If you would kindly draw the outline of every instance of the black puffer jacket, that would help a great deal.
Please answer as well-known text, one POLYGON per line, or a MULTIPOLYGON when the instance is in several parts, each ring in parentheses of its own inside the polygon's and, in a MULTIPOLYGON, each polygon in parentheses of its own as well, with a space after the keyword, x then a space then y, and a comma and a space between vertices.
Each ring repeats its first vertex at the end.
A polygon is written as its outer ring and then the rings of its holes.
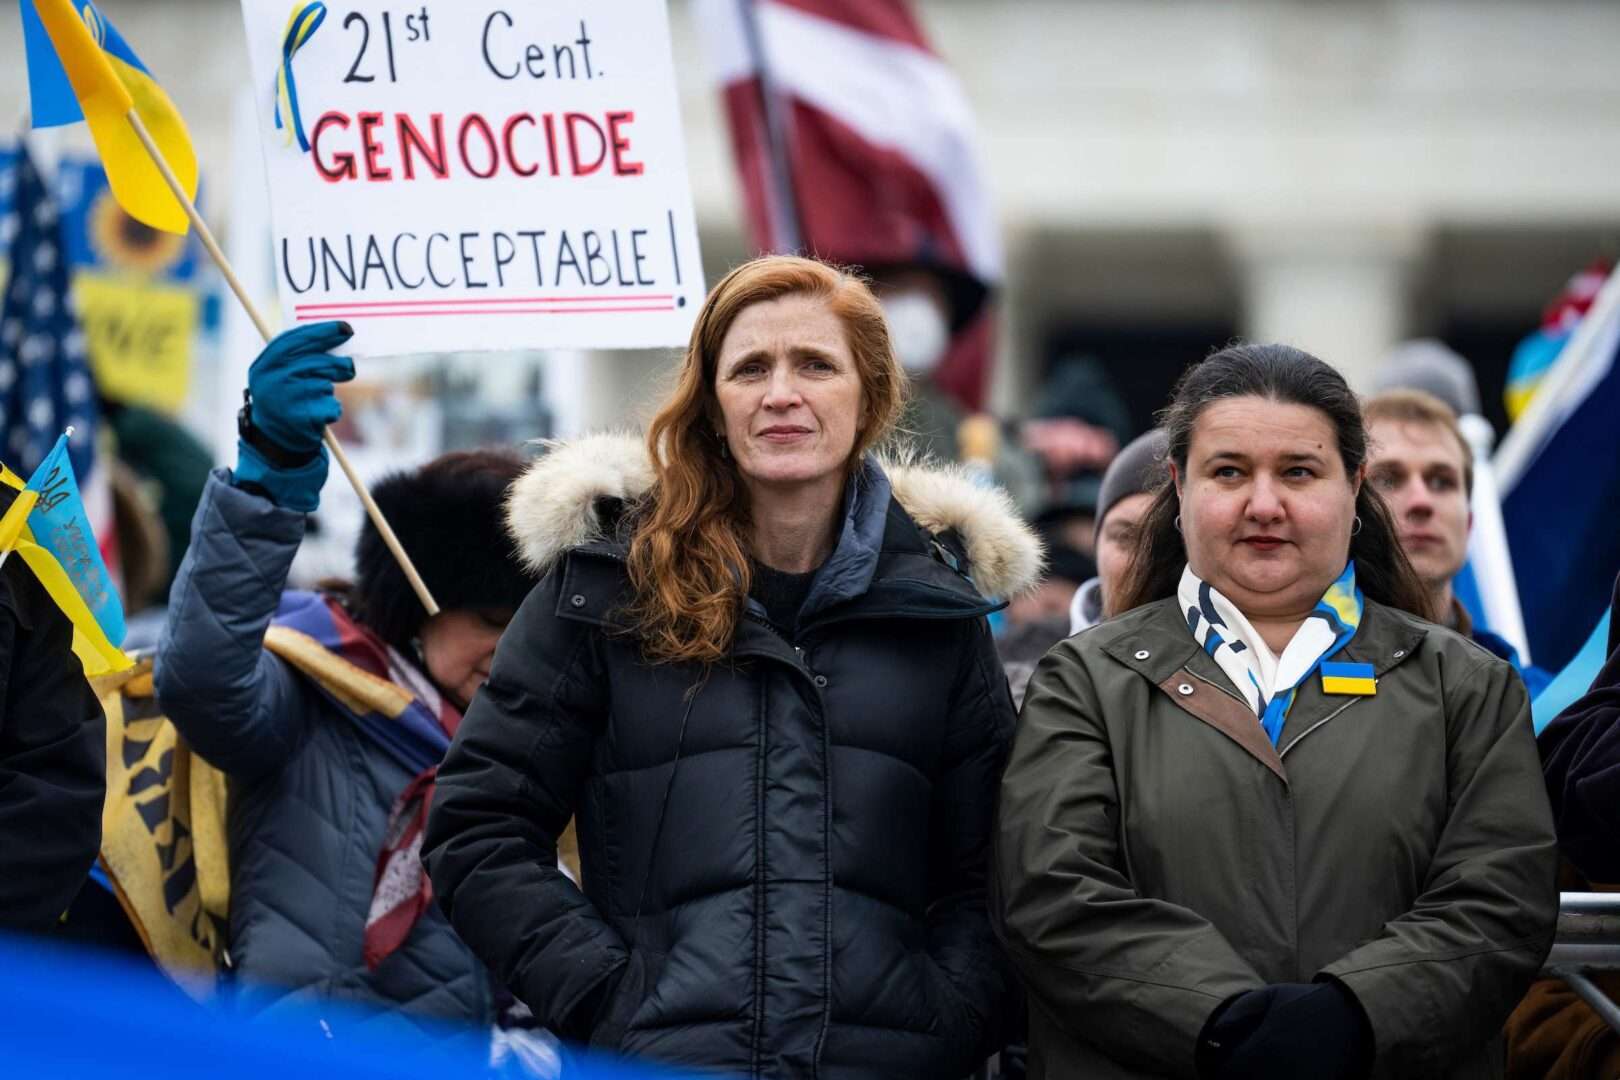
POLYGON ((853 489, 840 542, 813 582, 792 642, 772 628, 752 601, 728 662, 703 675, 695 665, 647 665, 617 613, 629 597, 622 540, 576 541, 593 530, 597 496, 638 494, 648 478, 639 446, 602 438, 552 452, 514 490, 512 524, 532 562, 556 564, 520 610, 442 768, 424 850, 439 900, 462 936, 546 1023, 565 1036, 672 1063, 771 1077, 962 1077, 982 1058, 1004 987, 984 905, 990 818, 1014 712, 983 616, 994 608, 965 574, 996 595, 1020 588, 1036 572, 1039 548, 997 497, 949 474, 895 470, 894 484, 870 463, 853 489), (584 893, 556 869, 555 842, 571 816, 578 816, 584 893))

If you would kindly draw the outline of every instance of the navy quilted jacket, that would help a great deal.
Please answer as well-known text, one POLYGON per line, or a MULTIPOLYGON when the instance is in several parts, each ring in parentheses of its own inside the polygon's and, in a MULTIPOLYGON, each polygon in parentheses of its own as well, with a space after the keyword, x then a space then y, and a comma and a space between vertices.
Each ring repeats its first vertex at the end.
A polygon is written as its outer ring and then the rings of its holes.
POLYGON ((156 687, 161 706, 196 752, 230 776, 232 797, 229 825, 232 890, 228 944, 237 979, 236 1001, 244 1012, 267 1013, 288 1002, 328 1001, 343 1006, 324 1018, 335 1037, 347 1026, 438 1030, 440 1020, 479 1025, 444 1037, 485 1040, 495 1012, 489 975, 434 905, 423 915, 404 945, 372 972, 362 958, 363 930, 372 894, 374 871, 391 804, 413 775, 328 704, 305 679, 261 646, 304 529, 304 516, 232 487, 223 469, 211 476, 193 522, 191 546, 177 576, 156 666, 156 687))
POLYGON ((890 496, 889 482, 872 466, 833 555, 818 572, 793 632, 779 632, 751 600, 728 661, 703 678, 693 664, 647 665, 619 613, 628 599, 623 540, 602 539, 571 549, 528 597, 501 642, 490 679, 473 704, 443 765, 424 849, 438 895, 459 930, 544 1023, 568 1037, 670 1063, 768 1077, 962 1077, 984 1057, 1004 988, 984 901, 993 799, 1014 711, 984 618, 994 608, 952 564, 961 565, 890 496), (571 816, 577 816, 584 892, 555 869, 555 842, 571 816))

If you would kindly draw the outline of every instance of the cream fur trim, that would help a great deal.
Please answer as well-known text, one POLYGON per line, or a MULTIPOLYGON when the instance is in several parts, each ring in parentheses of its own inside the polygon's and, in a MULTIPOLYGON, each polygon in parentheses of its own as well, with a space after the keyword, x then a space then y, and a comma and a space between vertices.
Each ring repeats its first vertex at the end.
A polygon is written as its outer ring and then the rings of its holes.
POLYGON ((972 479, 962 465, 943 465, 932 462, 913 463, 885 460, 881 462, 890 481, 895 497, 921 528, 934 535, 954 529, 965 546, 974 582, 986 596, 1014 597, 1037 584, 1045 561, 1041 541, 1019 516, 1009 496, 999 487, 982 487, 972 479))
POLYGON ((655 476, 643 440, 627 433, 599 433, 568 441, 547 441, 548 451, 534 462, 513 485, 506 502, 507 525, 526 567, 543 574, 564 552, 601 536, 601 525, 594 505, 600 497, 634 500, 651 488, 655 476))

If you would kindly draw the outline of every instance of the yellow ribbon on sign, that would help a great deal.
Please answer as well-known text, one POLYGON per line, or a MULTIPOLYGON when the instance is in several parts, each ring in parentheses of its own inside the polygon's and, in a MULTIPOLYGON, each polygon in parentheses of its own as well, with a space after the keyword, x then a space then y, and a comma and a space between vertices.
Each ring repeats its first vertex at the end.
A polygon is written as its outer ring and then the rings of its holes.
POLYGON ((310 39, 325 19, 327 11, 325 3, 311 2, 294 7, 283 35, 282 62, 277 68, 276 107, 274 117, 276 127, 285 131, 286 144, 291 145, 295 138, 301 151, 308 152, 311 148, 303 126, 293 65, 294 56, 310 39))

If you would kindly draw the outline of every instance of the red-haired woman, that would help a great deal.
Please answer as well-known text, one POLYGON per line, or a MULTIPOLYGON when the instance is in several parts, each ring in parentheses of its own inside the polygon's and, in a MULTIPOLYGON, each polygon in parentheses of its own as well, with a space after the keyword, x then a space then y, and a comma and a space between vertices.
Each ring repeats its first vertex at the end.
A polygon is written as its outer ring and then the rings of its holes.
POLYGON ((882 467, 868 451, 891 432, 902 405, 902 381, 879 305, 859 279, 808 259, 776 256, 742 265, 716 286, 698 317, 676 388, 642 441, 598 437, 553 450, 514 488, 509 521, 531 566, 548 571, 503 638, 491 673, 441 769, 425 850, 437 897, 458 930, 538 1017, 562 1036, 669 1062, 771 1077, 962 1076, 988 1049, 1002 985, 984 901, 991 807, 1014 713, 984 617, 1037 572, 1038 546, 1001 497, 950 474, 882 467), (556 869, 556 839, 577 814, 584 892, 556 869))

